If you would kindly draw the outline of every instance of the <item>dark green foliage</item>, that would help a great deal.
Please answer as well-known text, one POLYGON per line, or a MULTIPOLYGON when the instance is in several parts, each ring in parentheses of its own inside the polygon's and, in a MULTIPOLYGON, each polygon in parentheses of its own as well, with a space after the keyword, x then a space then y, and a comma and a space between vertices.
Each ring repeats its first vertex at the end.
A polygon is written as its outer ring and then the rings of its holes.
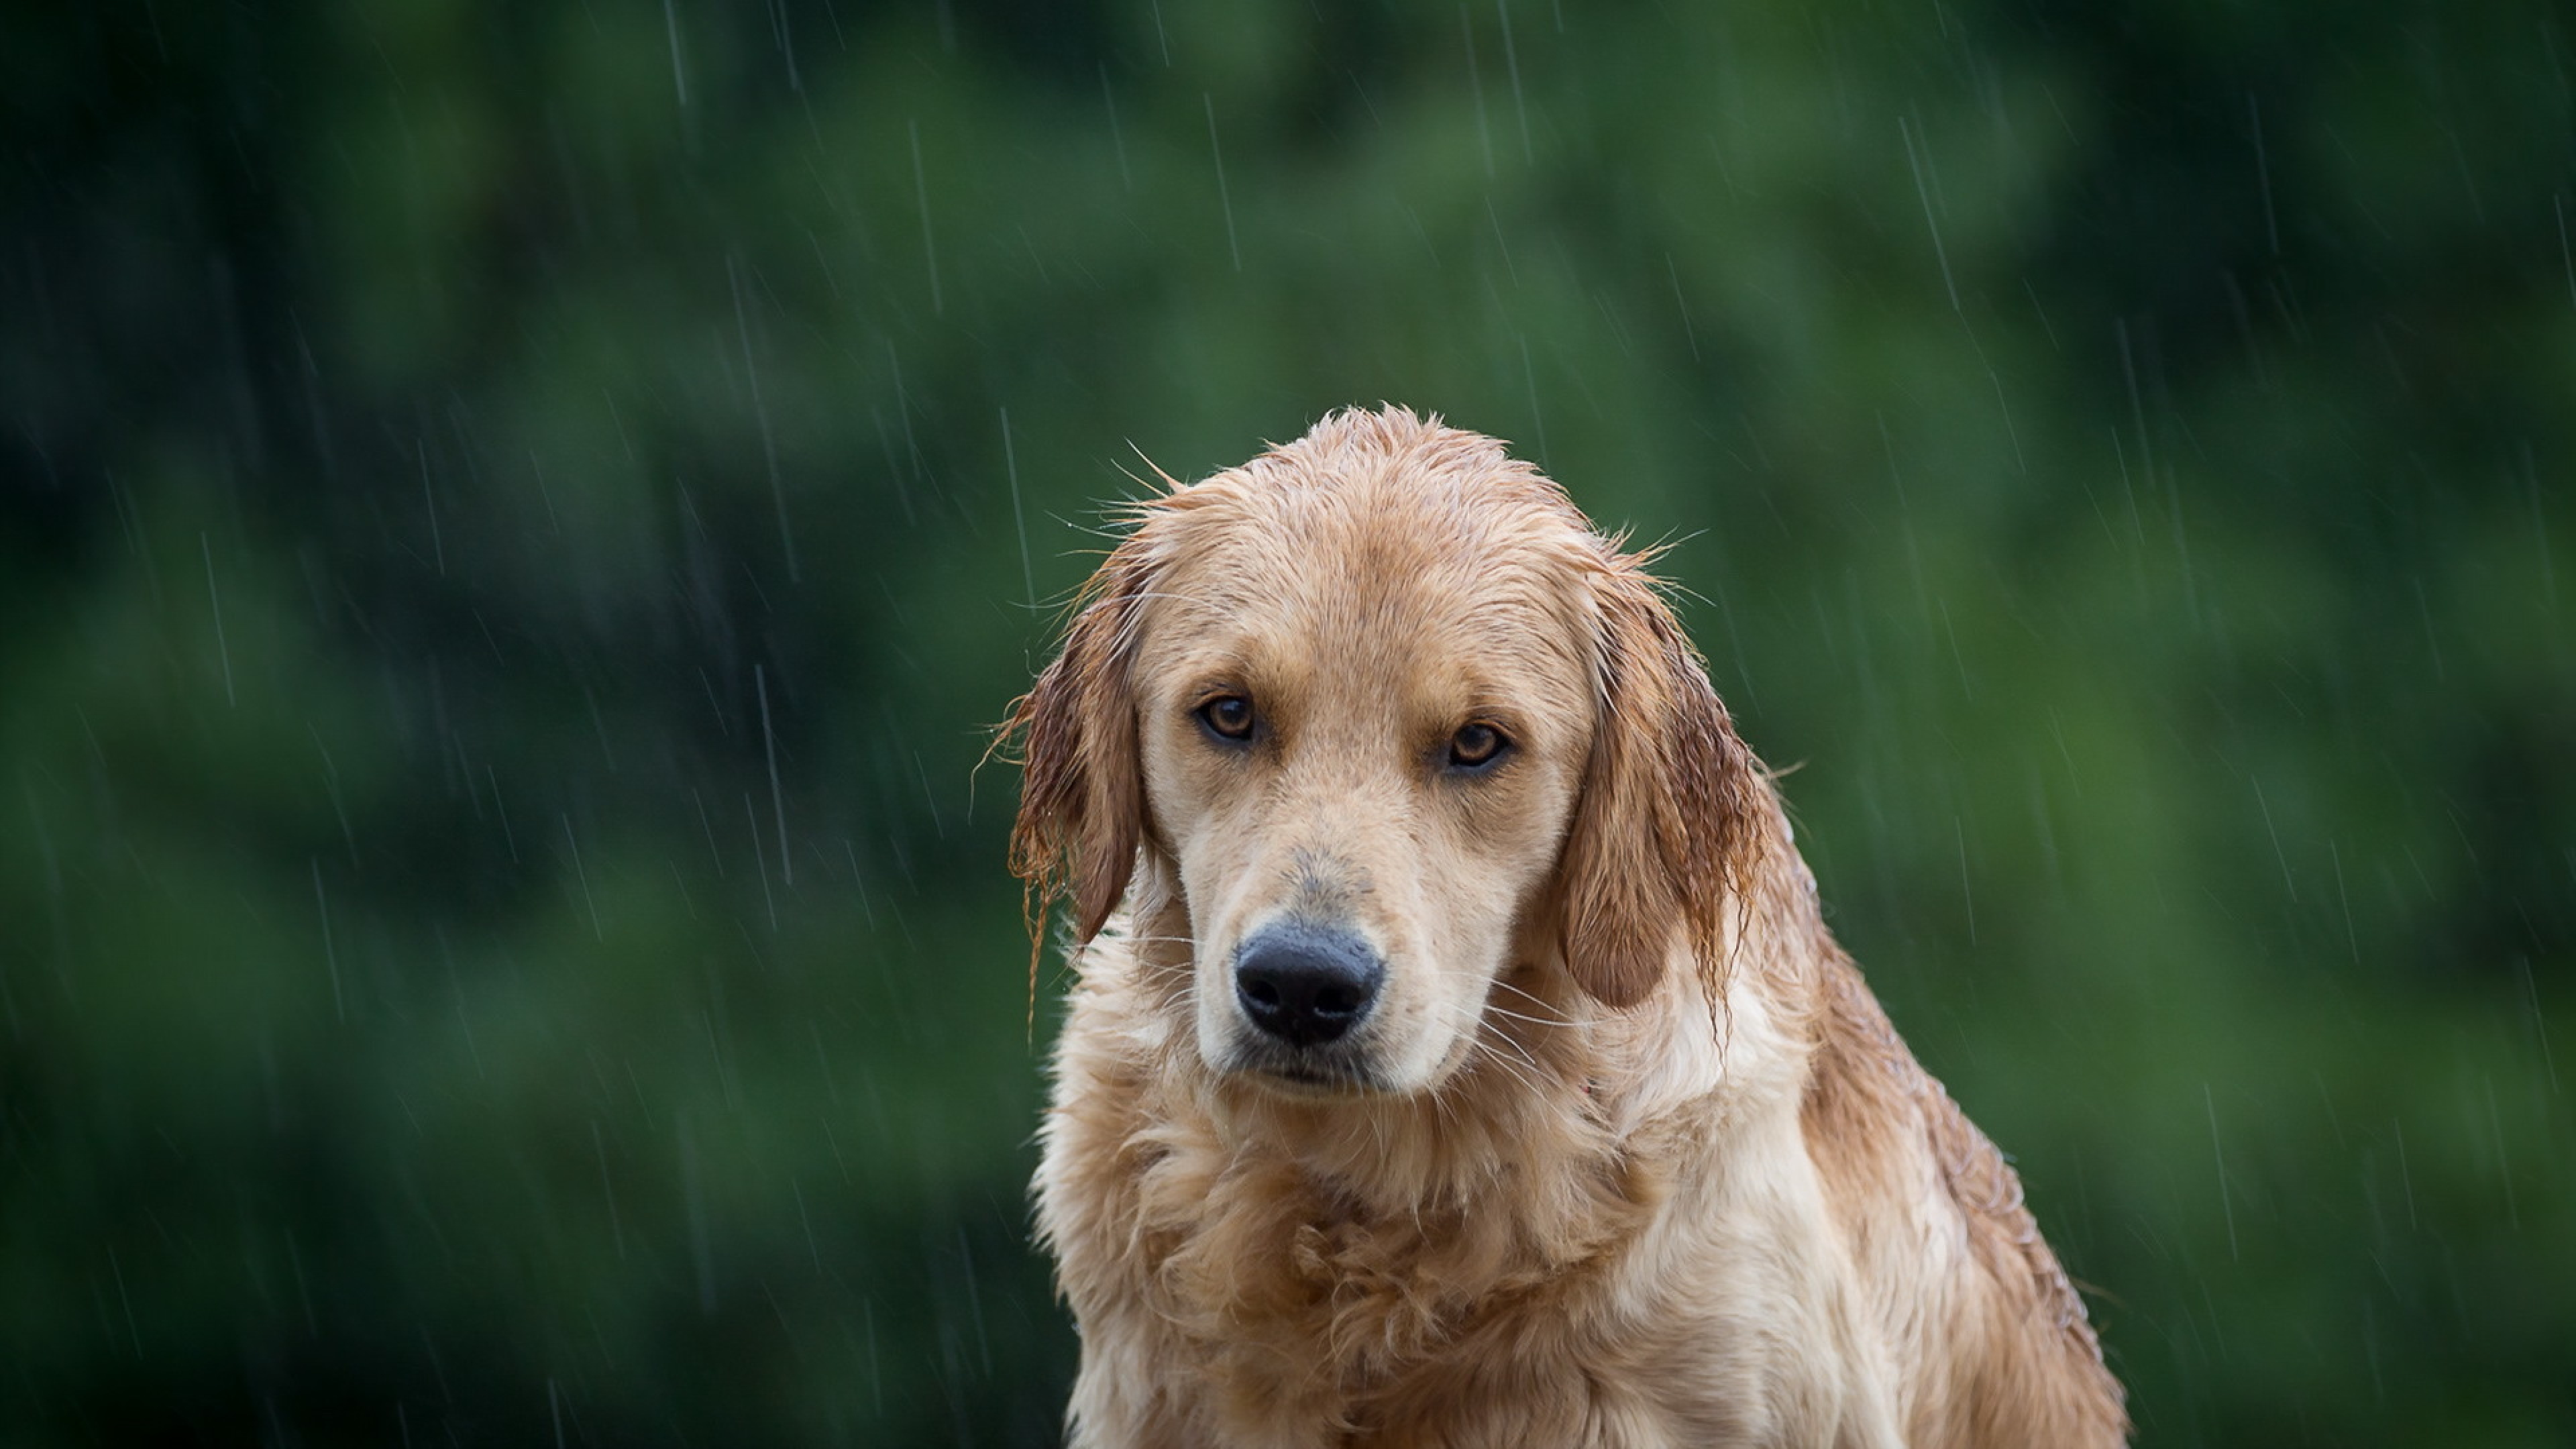
POLYGON ((1194 477, 1345 403, 1395 399, 1516 440, 1600 519, 1664 538, 1722 692, 1785 782, 1837 925, 1922 1057, 2011 1152, 2131 1387, 2143 1443, 2553 1445, 2576 1439, 2576 750, 2576 151, 2567 26, 2544 5, 1429 5, 446 3, 161 4, 18 7, 0 25, 0 761, 0 1437, 14 1443, 1035 1443, 1051 1434, 1075 1350, 1024 1226, 1054 966, 1031 1021, 1016 889, 1001 867, 1013 772, 976 763, 1146 461, 1194 477))

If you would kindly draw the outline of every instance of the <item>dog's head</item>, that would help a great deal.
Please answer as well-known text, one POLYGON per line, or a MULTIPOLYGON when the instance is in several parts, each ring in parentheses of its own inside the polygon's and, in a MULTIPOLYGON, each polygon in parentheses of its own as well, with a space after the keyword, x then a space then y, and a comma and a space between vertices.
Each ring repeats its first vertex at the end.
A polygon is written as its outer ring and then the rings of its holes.
POLYGON ((1151 501, 1091 582, 1059 656, 1014 710, 1027 768, 1012 858, 1043 898, 1069 895, 1082 941, 1100 931, 1126 893, 1141 850, 1158 853, 1177 881, 1191 946, 1188 1001, 1203 1062, 1295 1095, 1423 1091, 1464 1058, 1498 980, 1518 966, 1560 972, 1599 1003, 1622 1009, 1648 998, 1678 952, 1716 961, 1726 912, 1758 847, 1750 823, 1761 781, 1675 620, 1634 557, 1592 530, 1559 489, 1490 440, 1395 411, 1335 415, 1298 443, 1151 501))

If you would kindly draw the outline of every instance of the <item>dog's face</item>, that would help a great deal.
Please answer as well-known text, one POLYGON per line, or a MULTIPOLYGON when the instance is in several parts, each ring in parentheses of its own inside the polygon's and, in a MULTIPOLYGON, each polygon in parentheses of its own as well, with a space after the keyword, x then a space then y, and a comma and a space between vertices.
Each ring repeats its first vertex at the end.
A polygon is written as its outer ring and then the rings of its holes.
POLYGON ((1256 1073, 1291 1090, 1413 1090, 1436 1080, 1466 1048, 1490 990, 1555 866, 1593 735, 1592 685, 1581 601, 1549 558, 1533 519, 1450 519, 1437 497, 1387 492, 1355 508, 1365 486, 1343 495, 1291 495, 1193 521, 1203 537, 1175 557, 1144 616, 1131 669, 1148 816, 1177 867, 1192 929, 1197 1042, 1212 1069, 1256 1073))
POLYGON ((1709 943, 1751 767, 1669 615, 1630 560, 1588 529, 1560 492, 1482 438, 1418 425, 1372 434, 1389 454, 1302 456, 1322 434, 1157 501, 1105 565, 1060 657, 1017 711, 1029 748, 1016 864, 1045 889, 1068 888, 1087 940, 1122 896, 1139 848, 1161 853, 1176 874, 1190 942, 1188 1009, 1204 1065, 1294 1095, 1424 1091, 1464 1060, 1503 973, 1523 963, 1566 972, 1594 998, 1622 1007, 1648 994, 1677 946, 1709 943))

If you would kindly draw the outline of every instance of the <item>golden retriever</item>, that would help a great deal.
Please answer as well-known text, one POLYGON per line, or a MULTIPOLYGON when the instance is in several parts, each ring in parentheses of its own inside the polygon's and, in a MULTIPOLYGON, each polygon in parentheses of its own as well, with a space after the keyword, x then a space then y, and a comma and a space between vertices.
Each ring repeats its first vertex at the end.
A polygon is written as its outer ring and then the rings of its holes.
POLYGON ((1559 488, 1492 440, 1392 409, 1334 414, 1295 444, 1145 502, 1088 587, 1060 654, 1012 713, 1026 774, 1012 855, 1037 907, 1071 898, 1078 979, 1055 1059, 1036 1210, 1083 1340, 1068 1429, 1077 1446, 2112 1445, 2127 1438, 2122 1391, 2003 1158, 1915 1061, 1827 930, 1777 797, 1637 556, 1594 530, 1559 488))

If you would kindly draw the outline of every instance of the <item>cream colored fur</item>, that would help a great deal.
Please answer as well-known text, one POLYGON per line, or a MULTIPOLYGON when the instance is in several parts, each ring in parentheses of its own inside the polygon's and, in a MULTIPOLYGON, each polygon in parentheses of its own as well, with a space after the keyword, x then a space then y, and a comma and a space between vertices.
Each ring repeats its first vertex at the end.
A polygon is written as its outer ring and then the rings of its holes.
POLYGON ((1336 414, 1299 442, 1150 502, 1096 578, 1060 658, 1016 712, 1029 769, 1014 859, 1039 896, 1070 895, 1081 944, 1036 1185, 1039 1223, 1084 1340, 1069 1430, 1077 1446, 1249 1446, 2110 1445, 2126 1440, 2124 1409, 2078 1300, 2023 1208, 2013 1172, 1906 1051, 1827 931, 1775 796, 1635 558, 1592 531, 1559 490, 1489 441, 1393 410, 1336 414), (1280 1077, 1232 1001, 1231 962, 1247 931, 1289 909, 1346 920, 1385 955, 1386 986, 1325 1087, 1280 1077), (1242 693, 1264 712, 1258 747, 1214 748, 1191 713, 1211 690, 1242 693), (1513 755, 1474 779, 1441 768, 1443 741, 1475 721, 1502 725, 1513 755))

